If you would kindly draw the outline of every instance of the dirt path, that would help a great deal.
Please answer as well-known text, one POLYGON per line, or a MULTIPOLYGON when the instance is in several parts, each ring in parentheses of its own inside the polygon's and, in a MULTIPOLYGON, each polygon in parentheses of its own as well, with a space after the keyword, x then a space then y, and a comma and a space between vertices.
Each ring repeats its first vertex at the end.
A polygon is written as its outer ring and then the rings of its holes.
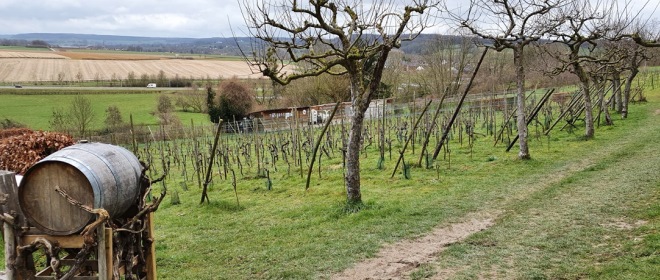
MULTIPOLYGON (((353 267, 331 277, 331 279, 342 280, 365 279, 407 279, 413 270, 423 264, 433 262, 438 254, 445 250, 447 246, 465 239, 473 234, 487 229, 495 224, 495 220, 502 210, 491 209, 490 212, 478 213, 472 213, 463 218, 461 222, 441 225, 427 235, 413 240, 406 240, 386 246, 379 251, 374 258, 368 259, 358 263, 353 267)), ((551 172, 552 176, 535 179, 535 187, 529 187, 526 191, 522 191, 505 199, 504 205, 517 201, 522 201, 537 191, 542 190, 558 182, 576 172, 583 170, 593 164, 594 158, 582 158, 551 172)), ((433 279, 444 279, 439 272, 440 278, 433 279)))
MULTIPOLYGON (((341 280, 366 279, 374 280, 379 279, 408 279, 411 272, 422 264, 433 262, 437 256, 449 245, 463 240, 473 234, 487 229, 495 224, 496 217, 500 216, 501 210, 491 209, 487 212, 469 214, 459 222, 441 225, 427 235, 413 240, 406 240, 385 246, 377 253, 376 257, 359 262, 353 267, 331 277, 331 279, 341 280)), ((519 192, 506 198, 501 205, 506 205, 518 201, 522 201, 537 192, 555 184, 574 173, 585 169, 594 164, 596 156, 576 160, 556 170, 548 173, 553 175, 533 179, 534 187, 530 186, 519 192)), ((440 273, 433 279, 446 279, 441 275, 452 275, 445 273, 440 273)), ((528 185, 528 182, 519 182, 518 184, 528 185)))
MULTIPOLYGON (((450 245, 461 241, 473 234, 487 229, 494 225, 497 218, 501 216, 503 209, 509 208, 512 204, 523 203, 536 194, 545 190, 557 184, 568 177, 593 167, 605 156, 615 153, 620 146, 611 146, 595 154, 575 160, 535 178, 526 178, 529 180, 513 183, 527 186, 519 191, 509 196, 497 206, 491 208, 486 212, 469 214, 458 222, 439 226, 429 234, 413 240, 405 240, 397 243, 384 246, 374 257, 358 263, 352 267, 338 274, 333 275, 330 279, 409 279, 412 272, 422 264, 433 263, 439 254, 450 245)), ((433 279, 446 279, 451 277, 455 271, 449 270, 440 270, 435 273, 433 279)), ((660 110, 655 110, 654 115, 659 115, 660 110)), ((625 140, 624 142, 632 142, 632 140, 625 140)))
POLYGON ((472 234, 486 229, 494 224, 495 215, 491 214, 481 213, 472 215, 467 221, 436 228, 434 231, 427 235, 414 240, 407 240, 394 244, 382 248, 375 258, 369 259, 359 263, 353 267, 331 278, 339 280, 368 279, 405 279, 409 273, 421 264, 430 262, 450 244, 463 240, 472 234))

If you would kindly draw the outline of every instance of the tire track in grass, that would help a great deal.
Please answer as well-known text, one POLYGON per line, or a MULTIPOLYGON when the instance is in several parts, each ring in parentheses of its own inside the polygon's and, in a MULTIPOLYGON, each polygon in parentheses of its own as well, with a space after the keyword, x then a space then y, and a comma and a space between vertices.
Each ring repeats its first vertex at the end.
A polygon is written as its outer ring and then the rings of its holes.
POLYGON ((622 254, 621 243, 641 236, 634 236, 633 230, 647 222, 628 217, 633 211, 653 202, 653 197, 658 196, 660 177, 656 169, 660 164, 660 135, 653 125, 658 117, 649 117, 642 126, 632 131, 627 137, 599 152, 597 157, 591 157, 593 162, 578 172, 574 172, 558 181, 526 198, 509 205, 506 212, 487 233, 474 236, 455 246, 436 260, 436 274, 433 279, 496 278, 536 279, 584 278, 598 270, 601 262, 615 261, 622 254), (496 244, 491 246, 482 246, 485 244, 496 244))

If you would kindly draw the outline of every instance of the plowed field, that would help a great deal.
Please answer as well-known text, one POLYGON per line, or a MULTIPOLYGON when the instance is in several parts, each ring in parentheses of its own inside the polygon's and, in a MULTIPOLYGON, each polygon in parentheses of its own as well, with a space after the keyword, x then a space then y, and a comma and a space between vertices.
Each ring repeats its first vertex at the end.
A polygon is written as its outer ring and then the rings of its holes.
POLYGON ((138 78, 143 74, 156 75, 162 70, 169 78, 178 75, 182 77, 204 78, 209 77, 214 79, 219 77, 228 78, 235 76, 239 78, 259 78, 261 74, 253 74, 245 62, 241 61, 167 59, 158 56, 140 55, 129 55, 124 57, 115 54, 111 55, 103 54, 91 55, 95 58, 90 58, 90 54, 61 53, 0 51, 0 81, 7 82, 52 81, 57 81, 60 73, 64 73, 64 80, 70 81, 75 79, 77 74, 81 72, 83 80, 109 80, 114 77, 124 79, 132 70, 138 78))

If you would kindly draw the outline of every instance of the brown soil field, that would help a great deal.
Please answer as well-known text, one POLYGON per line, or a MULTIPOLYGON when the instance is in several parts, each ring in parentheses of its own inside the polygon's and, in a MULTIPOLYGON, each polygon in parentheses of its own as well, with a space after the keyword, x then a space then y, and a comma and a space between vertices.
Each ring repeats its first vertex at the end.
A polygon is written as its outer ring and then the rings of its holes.
POLYGON ((10 51, 0 50, 0 59, 13 58, 26 58, 49 59, 66 59, 66 57, 51 52, 47 52, 41 51, 42 52, 34 51, 36 52, 24 51, 10 51))
POLYGON ((177 74, 182 77, 204 78, 209 77, 215 79, 219 77, 228 78, 235 76, 239 78, 260 78, 261 74, 253 74, 250 69, 244 61, 194 60, 173 59, 167 60, 95 60, 61 59, 25 58, 2 58, 0 62, 0 82, 58 81, 58 73, 65 73, 65 80, 70 81, 75 79, 77 73, 81 73, 83 80, 109 80, 113 77, 125 79, 131 70, 139 78, 142 74, 157 75, 161 69, 169 77, 173 77, 177 74))

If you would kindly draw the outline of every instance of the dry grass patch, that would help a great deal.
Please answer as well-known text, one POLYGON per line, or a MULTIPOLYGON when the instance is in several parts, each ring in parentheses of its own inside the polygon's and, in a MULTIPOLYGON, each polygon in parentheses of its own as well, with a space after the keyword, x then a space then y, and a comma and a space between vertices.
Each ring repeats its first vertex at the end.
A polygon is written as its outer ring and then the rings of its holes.
POLYGON ((100 53, 92 52, 81 52, 57 51, 56 54, 72 59, 87 60, 154 60, 165 59, 165 57, 161 55, 137 54, 108 53, 98 52, 100 53))

